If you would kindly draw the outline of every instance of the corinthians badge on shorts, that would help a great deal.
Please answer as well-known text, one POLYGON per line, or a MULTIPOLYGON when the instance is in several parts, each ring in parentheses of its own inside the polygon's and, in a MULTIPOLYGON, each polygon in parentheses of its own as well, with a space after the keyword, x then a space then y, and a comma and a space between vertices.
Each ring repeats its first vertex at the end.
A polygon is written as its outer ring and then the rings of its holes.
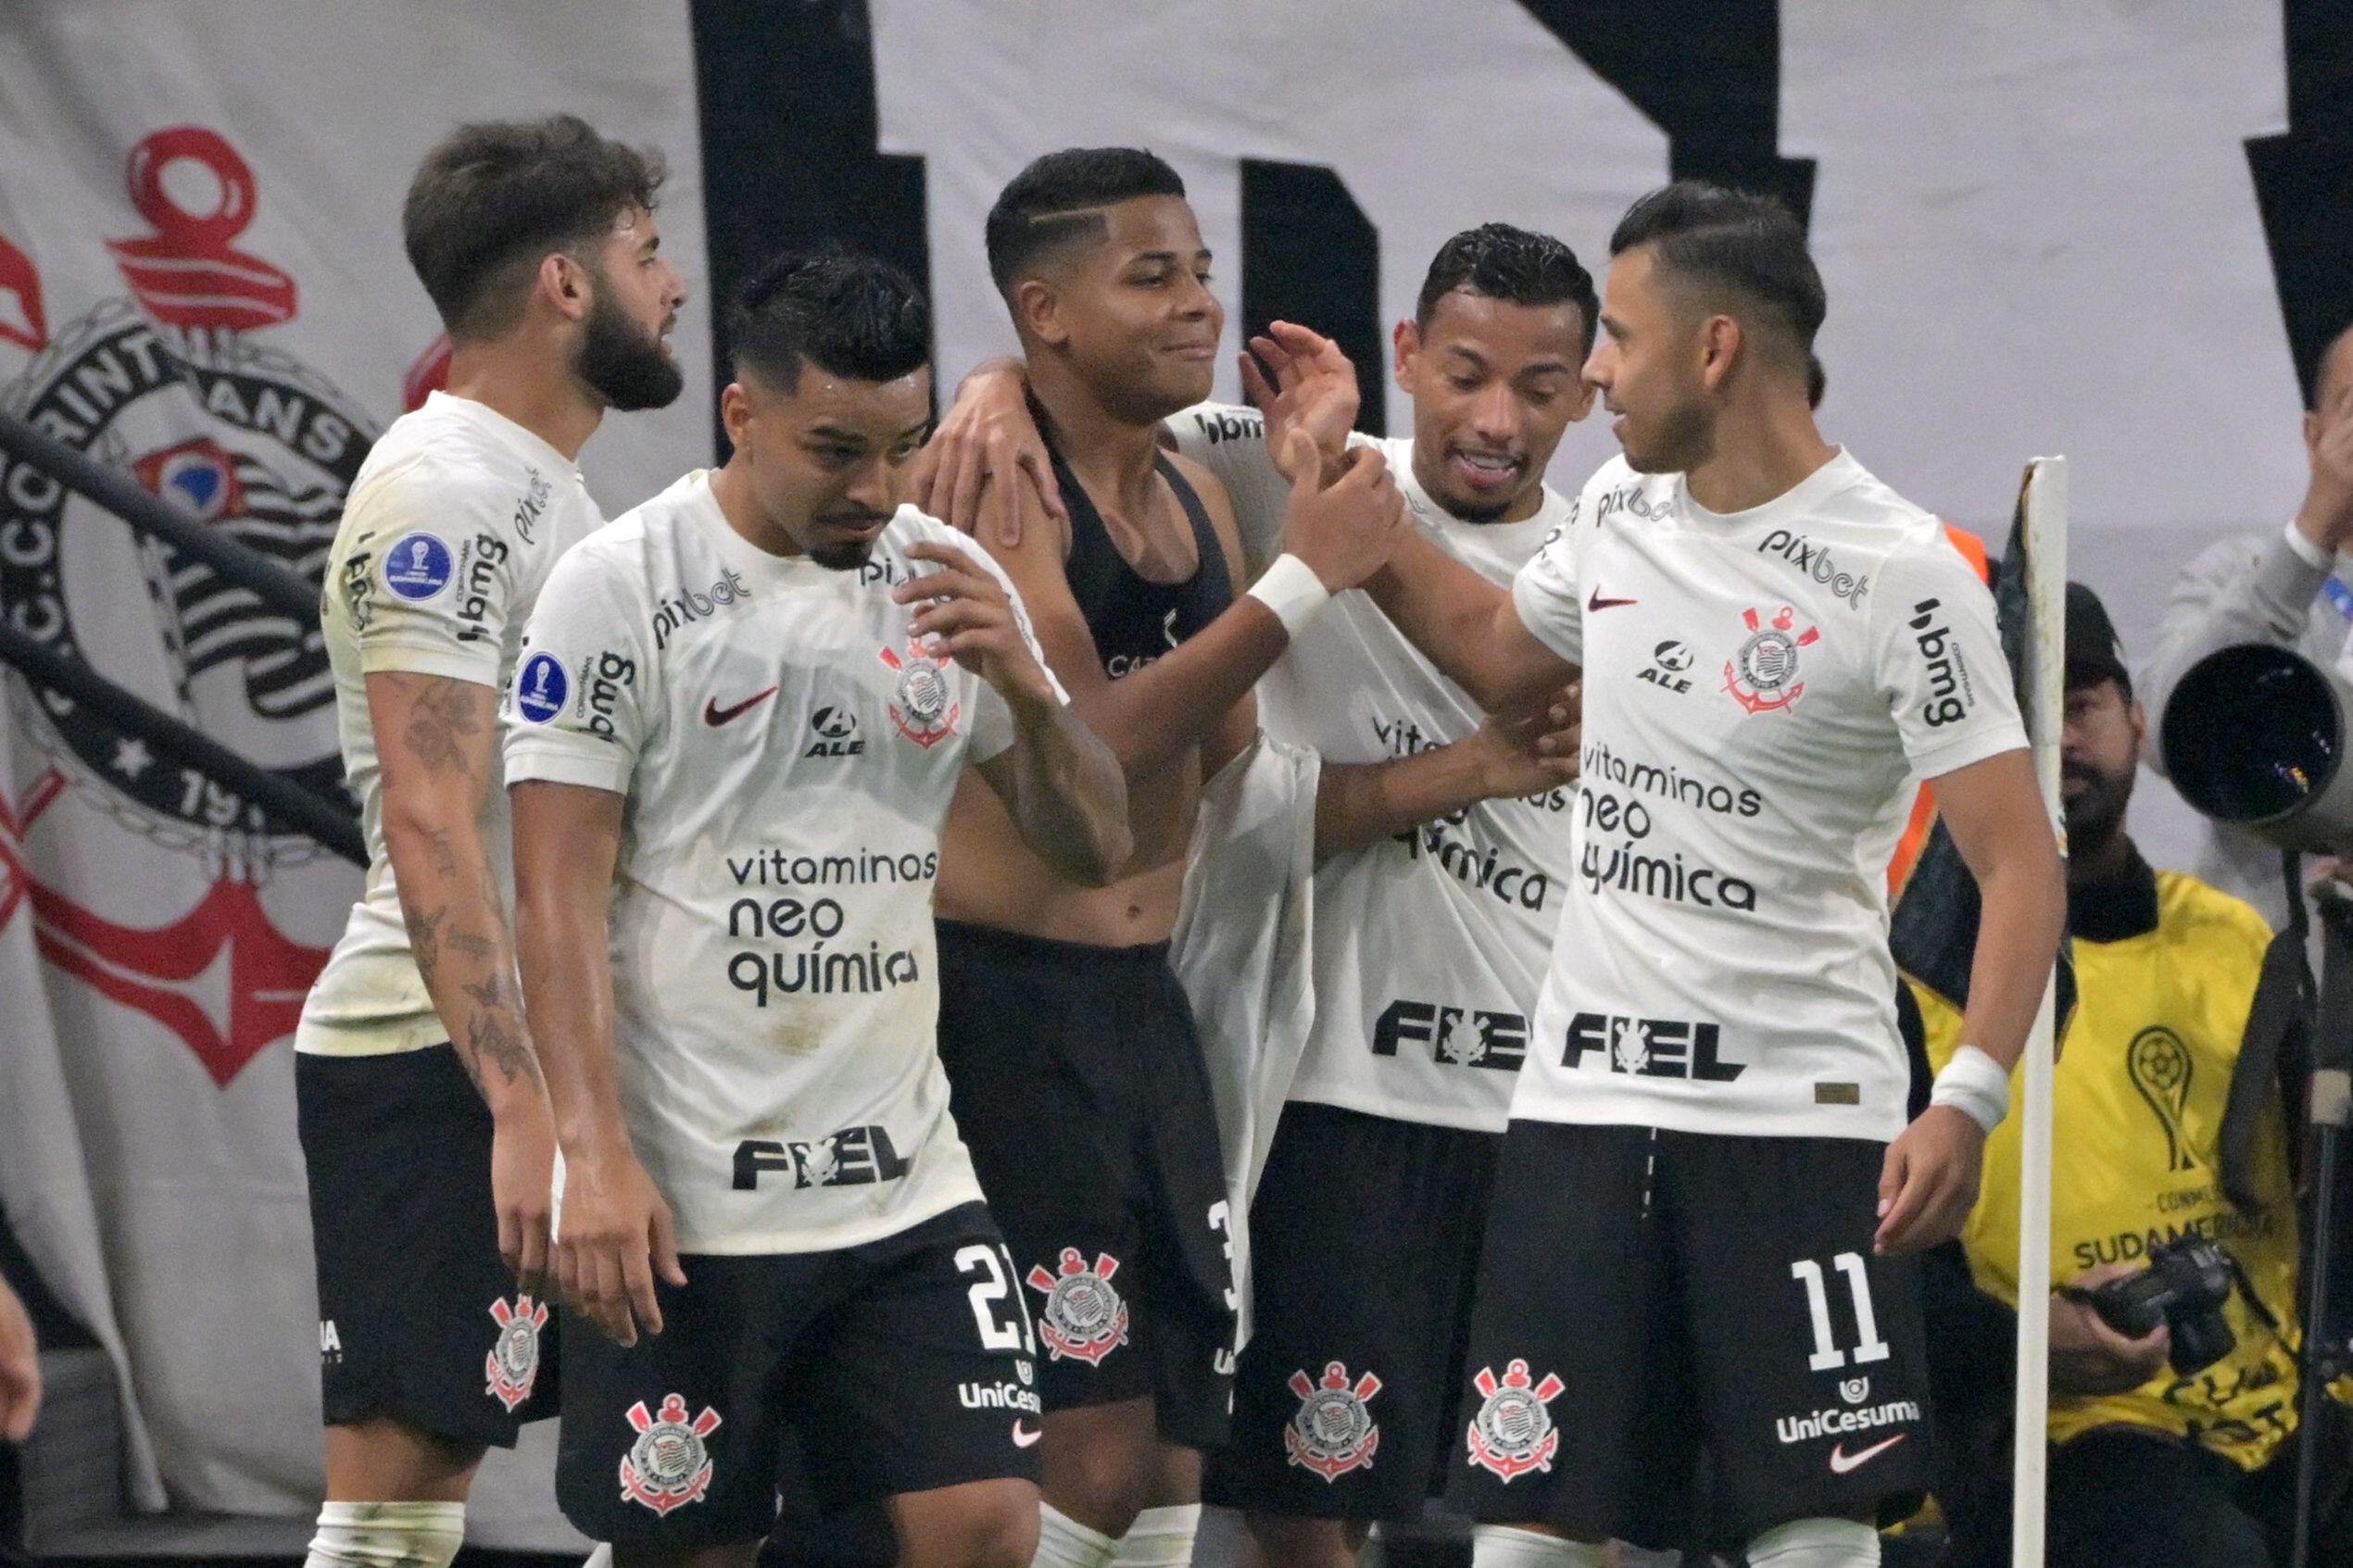
POLYGON ((1061 1251, 1059 1274, 1050 1273, 1041 1265, 1032 1267, 1026 1282, 1046 1296, 1038 1335, 1049 1346, 1051 1360, 1073 1358, 1099 1366, 1106 1356, 1127 1340, 1129 1310, 1110 1281, 1121 1265, 1110 1254, 1099 1253, 1091 1270, 1076 1248, 1065 1248, 1061 1251))
POLYGON ((888 646, 880 651, 880 659, 899 675, 896 690, 887 710, 901 734, 926 749, 953 733, 961 713, 960 705, 951 701, 949 681, 941 664, 911 640, 905 657, 888 646))
POLYGON ((1818 629, 1810 625, 1801 633, 1793 632, 1794 608, 1784 604, 1768 623, 1755 608, 1743 611, 1748 635, 1724 667, 1725 687, 1749 713, 1788 709, 1801 696, 1806 685, 1797 680, 1798 651, 1820 639, 1818 629))
POLYGON ((658 1414, 649 1413, 643 1400, 632 1405, 625 1417, 639 1435, 619 1464, 619 1476, 623 1500, 634 1500, 664 1516, 676 1508, 703 1499, 713 1473, 704 1439, 722 1424, 722 1418, 708 1406, 689 1422, 684 1399, 673 1392, 664 1397, 658 1414))
POLYGON ((1548 1471, 1560 1439, 1545 1406, 1565 1389, 1564 1382, 1550 1373, 1539 1382, 1532 1381, 1527 1361, 1513 1359, 1500 1382, 1491 1368, 1482 1368, 1473 1381, 1483 1400, 1467 1431, 1470 1460, 1507 1482, 1529 1470, 1548 1471))
POLYGON ((504 1298, 494 1301, 488 1311, 501 1331, 485 1361, 486 1392, 499 1399, 509 1412, 513 1411, 531 1396, 539 1367, 541 1332, 549 1317, 549 1308, 526 1294, 519 1294, 511 1305, 504 1298))
POLYGON ((1369 1466, 1379 1443, 1379 1429, 1369 1414, 1366 1402, 1382 1387, 1381 1380, 1368 1370, 1352 1385, 1343 1362, 1332 1361, 1327 1364, 1320 1384, 1311 1383, 1303 1370, 1292 1373, 1288 1384, 1302 1404, 1282 1434, 1290 1462, 1315 1472, 1329 1483, 1349 1471, 1369 1466))

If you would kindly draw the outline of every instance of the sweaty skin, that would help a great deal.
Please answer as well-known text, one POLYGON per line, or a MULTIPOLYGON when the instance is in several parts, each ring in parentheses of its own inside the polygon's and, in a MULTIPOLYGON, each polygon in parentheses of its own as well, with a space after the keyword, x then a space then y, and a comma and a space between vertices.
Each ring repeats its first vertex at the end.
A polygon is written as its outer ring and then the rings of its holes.
MULTIPOLYGON (((959 786, 949 820, 937 890, 939 917, 1053 939, 1105 946, 1127 946, 1166 940, 1175 924, 1189 840, 1204 775, 1204 750, 1212 771, 1247 745, 1249 730, 1231 719, 1203 746, 1128 777, 1129 822, 1136 847, 1115 881, 1101 888, 1077 887, 1056 874, 1022 841, 1006 809, 994 793, 968 775, 959 786)), ((1106 528, 1124 558, 1150 582, 1178 582, 1191 577, 1199 564, 1189 524, 1164 484, 1141 526, 1125 523, 1102 508, 1106 528)), ((1189 462, 1176 463, 1207 507, 1233 582, 1246 581, 1230 505, 1214 479, 1189 462)), ((1051 662, 1074 693, 1106 682, 1090 642, 1081 659, 1057 649, 1047 622, 1038 628, 1051 662)), ((1023 531, 1065 556, 1068 524, 1038 510, 1023 518, 1023 531)), ((998 547, 984 521, 982 542, 998 547)))

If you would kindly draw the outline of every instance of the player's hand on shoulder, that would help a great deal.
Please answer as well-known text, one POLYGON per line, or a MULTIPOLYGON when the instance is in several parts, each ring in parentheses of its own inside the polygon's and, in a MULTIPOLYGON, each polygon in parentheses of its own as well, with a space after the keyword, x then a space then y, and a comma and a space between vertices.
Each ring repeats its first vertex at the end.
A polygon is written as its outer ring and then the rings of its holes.
POLYGON ((892 596, 901 604, 921 604, 910 622, 911 634, 937 657, 950 658, 986 681, 1013 705, 1058 705, 1058 695, 1024 633, 1011 596, 1003 583, 965 551, 944 542, 925 541, 909 547, 910 558, 934 563, 937 569, 898 585, 892 596))
POLYGON ((556 1250, 556 1279, 563 1298, 621 1346, 635 1345, 639 1329, 658 1336, 664 1324, 653 1286, 656 1273, 670 1286, 687 1283, 676 1251, 674 1223, 668 1205, 626 1143, 616 1142, 598 1149, 584 1148, 567 1156, 562 1211, 556 1250))
POLYGON ((1911 1123, 1888 1148, 1880 1185, 1880 1221, 1874 1250, 1888 1254, 1915 1252, 1957 1237, 1979 1192, 1985 1132, 1966 1113, 1951 1107, 1931 1106, 1911 1123))
MULTIPOLYGON (((2053 1386, 2057 1391, 2081 1395, 2120 1394, 2139 1387, 2162 1370, 2170 1354, 2170 1327, 2162 1322, 2145 1336, 2132 1338, 2108 1324, 2092 1306, 2063 1292, 2055 1292, 2050 1304, 2049 1338, 2053 1386)), ((2113 1280, 2141 1272, 2145 1266, 2119 1261, 2095 1266, 2070 1281, 2071 1290, 2091 1291, 2113 1280)))
POLYGON ((1355 369, 1335 342, 1292 322, 1274 321, 1265 334, 1250 339, 1250 351, 1240 356, 1240 372, 1246 394, 1265 417, 1265 436, 1270 455, 1286 479, 1297 480, 1296 467, 1306 452, 1290 445, 1290 432, 1298 429, 1309 436, 1324 464, 1326 478, 1336 478, 1359 411, 1360 395, 1355 369))
POLYGON ((1463 744, 1472 747, 1481 772, 1483 793, 1489 798, 1516 798, 1539 795, 1574 781, 1579 776, 1581 744, 1581 684, 1572 684, 1525 708, 1488 717, 1478 731, 1463 744))
POLYGON ((1283 551, 1302 560, 1333 594, 1361 584, 1385 563, 1405 524, 1405 501, 1379 450, 1367 445, 1348 450, 1338 480, 1318 488, 1319 469, 1312 457, 1312 442, 1304 432, 1294 430, 1288 440, 1295 480, 1287 508, 1282 539, 1283 551))
MULTIPOLYGON (((967 376, 927 442, 912 460, 907 473, 908 497, 917 508, 969 535, 978 529, 984 487, 1025 485, 1051 517, 1066 518, 1049 452, 1028 408, 1026 374, 1019 360, 1004 358, 983 362, 967 376)), ((1007 546, 1018 543, 1021 523, 1014 510, 1008 508, 1002 521, 1007 546)))

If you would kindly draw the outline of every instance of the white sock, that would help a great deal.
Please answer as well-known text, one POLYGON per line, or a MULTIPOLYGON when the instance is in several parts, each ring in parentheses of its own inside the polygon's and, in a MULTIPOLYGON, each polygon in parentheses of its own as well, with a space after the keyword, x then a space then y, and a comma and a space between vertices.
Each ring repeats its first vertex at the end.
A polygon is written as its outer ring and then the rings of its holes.
POLYGON ((1118 1542, 1112 1537, 1076 1522, 1049 1504, 1040 1504, 1039 1543, 1031 1568, 1108 1568, 1118 1542))
POLYGON ((1202 1518, 1201 1503, 1148 1508, 1139 1512, 1127 1533, 1119 1540, 1110 1568, 1189 1568, 1192 1562, 1195 1540, 1202 1518))
POLYGON ((1473 1529, 1473 1568, 1604 1568, 1605 1545, 1582 1543, 1541 1533, 1502 1525, 1479 1524, 1473 1529))
POLYGON ((1879 1535, 1869 1526, 1855 1521, 1831 1518, 1814 1518, 1792 1522, 1760 1533, 1748 1546, 1747 1558, 1751 1568, 1873 1568, 1881 1562, 1879 1535))
MULTIPOLYGON (((609 1544, 598 1544, 581 1568, 613 1568, 613 1548, 609 1544)), ((559 1180, 559 1192, 560 1189, 560 1174, 559 1180)))
POLYGON ((303 1568, 448 1568, 463 1542, 465 1505, 461 1502, 356 1502, 333 1500, 323 1503, 303 1568))

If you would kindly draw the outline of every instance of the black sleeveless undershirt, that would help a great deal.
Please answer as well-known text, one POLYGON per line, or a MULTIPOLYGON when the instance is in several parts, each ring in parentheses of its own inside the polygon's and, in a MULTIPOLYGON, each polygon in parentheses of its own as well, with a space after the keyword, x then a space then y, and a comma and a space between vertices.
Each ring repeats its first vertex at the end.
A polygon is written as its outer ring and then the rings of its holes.
POLYGON ((1156 583, 1140 576, 1121 553, 1105 528, 1099 512, 1058 452, 1052 465, 1070 520, 1072 542, 1064 571, 1073 596, 1089 629, 1107 675, 1114 680, 1143 667, 1206 626, 1233 601, 1233 589, 1224 552, 1198 495, 1164 455, 1156 459, 1157 470, 1176 495, 1191 527, 1198 556, 1197 571, 1182 583, 1156 583))

